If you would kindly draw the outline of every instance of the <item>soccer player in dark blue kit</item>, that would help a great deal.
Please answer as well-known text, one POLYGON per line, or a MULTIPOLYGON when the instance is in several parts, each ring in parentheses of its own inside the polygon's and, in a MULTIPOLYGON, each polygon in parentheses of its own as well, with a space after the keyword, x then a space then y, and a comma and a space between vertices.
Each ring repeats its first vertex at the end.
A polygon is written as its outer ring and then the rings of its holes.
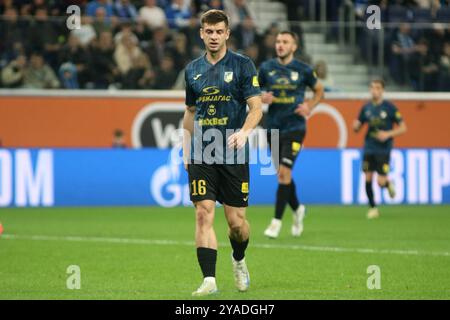
POLYGON ((367 123, 368 129, 365 138, 364 151, 362 169, 365 174, 366 186, 366 192, 369 202, 370 208, 366 217, 370 219, 379 218, 379 212, 375 203, 372 185, 373 173, 377 171, 378 177, 377 182, 381 188, 387 188, 391 198, 395 198, 395 189, 393 184, 387 177, 389 170, 390 154, 393 144, 393 138, 405 133, 407 129, 400 113, 395 105, 390 102, 383 99, 384 87, 384 80, 373 80, 370 85, 371 101, 367 103, 363 106, 359 115, 358 119, 354 121, 353 128, 355 132, 359 132, 363 124, 367 123), (396 123, 397 127, 393 128, 396 123))
POLYGON ((275 208, 275 216, 263 234, 271 238, 277 238, 281 230, 283 213, 288 202, 294 213, 291 231, 292 235, 298 237, 303 231, 303 220, 305 212, 305 206, 300 204, 296 192, 296 186, 292 177, 292 170, 295 161, 302 147, 306 132, 306 118, 322 99, 324 90, 322 85, 318 80, 312 68, 306 64, 294 59, 294 54, 298 46, 298 38, 296 34, 289 31, 283 31, 277 35, 275 47, 277 58, 271 59, 262 64, 259 71, 259 81, 261 86, 265 91, 262 96, 262 101, 270 105, 267 117, 268 141, 270 145, 274 129, 279 130, 279 161, 274 160, 277 165, 278 185, 275 208), (304 101, 305 91, 308 86, 315 93, 309 102, 304 101))
POLYGON ((190 197, 194 204, 196 216, 196 229, 195 238, 198 260, 204 279, 200 287, 193 292, 193 296, 204 296, 218 292, 215 278, 217 254, 217 241, 213 226, 216 200, 222 203, 229 229, 228 233, 233 252, 231 257, 236 288, 240 291, 248 291, 250 278, 245 259, 245 251, 249 242, 249 225, 245 215, 248 204, 249 190, 248 136, 262 118, 261 95, 256 69, 252 61, 247 57, 227 50, 226 41, 230 35, 228 18, 222 10, 209 10, 202 15, 200 33, 206 47, 206 54, 191 62, 186 68, 185 76, 186 86, 186 109, 183 120, 184 134, 183 153, 190 183, 190 197), (247 104, 250 110, 247 114, 247 104))

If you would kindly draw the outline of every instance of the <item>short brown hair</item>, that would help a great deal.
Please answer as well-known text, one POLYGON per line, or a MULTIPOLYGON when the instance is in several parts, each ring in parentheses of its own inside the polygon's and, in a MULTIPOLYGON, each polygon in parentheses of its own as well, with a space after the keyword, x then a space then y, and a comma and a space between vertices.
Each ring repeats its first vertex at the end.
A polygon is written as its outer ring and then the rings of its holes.
POLYGON ((214 25, 219 23, 223 21, 228 29, 229 24, 229 20, 227 15, 224 11, 215 9, 211 9, 213 10, 209 10, 202 14, 201 18, 201 22, 202 28, 204 24, 214 25))
POLYGON ((278 32, 278 35, 282 35, 287 34, 291 36, 294 40, 297 45, 299 45, 299 38, 297 34, 291 31, 285 30, 278 32))
POLYGON ((371 84, 373 83, 377 83, 381 85, 384 90, 385 86, 385 81, 382 79, 373 79, 372 81, 371 79, 371 84))

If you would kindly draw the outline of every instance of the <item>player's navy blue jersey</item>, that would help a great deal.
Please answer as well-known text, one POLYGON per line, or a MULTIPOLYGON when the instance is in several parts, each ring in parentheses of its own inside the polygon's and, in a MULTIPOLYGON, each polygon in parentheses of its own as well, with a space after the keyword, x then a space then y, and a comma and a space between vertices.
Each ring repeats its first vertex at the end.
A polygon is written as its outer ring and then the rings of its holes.
MULTIPOLYGON (((242 128, 246 119, 246 99, 261 94, 256 69, 250 58, 228 50, 220 61, 213 65, 207 60, 205 55, 189 63, 185 70, 186 92, 186 106, 195 106, 193 150, 192 159, 198 162, 200 148, 204 156, 210 153, 218 162, 224 163, 234 153, 226 147, 228 136, 242 128), (214 141, 216 147, 221 143, 224 152, 215 151, 211 153, 206 148, 214 141), (222 134, 222 142, 216 141, 218 132, 222 134), (212 140, 211 142, 205 141, 205 137, 212 140), (216 131, 208 131, 208 129, 216 129, 216 131)), ((245 148, 245 162, 248 162, 248 142, 245 148)), ((236 164, 236 153, 233 157, 236 164)))
POLYGON ((270 59, 262 64, 259 71, 259 81, 262 88, 267 91, 272 91, 274 96, 273 103, 269 106, 269 110, 266 124, 268 129, 279 129, 281 133, 300 130, 306 130, 306 126, 305 117, 295 114, 294 110, 298 107, 298 105, 304 102, 304 98, 306 87, 313 89, 317 81, 315 74, 312 68, 306 64, 294 59, 288 65, 283 65, 276 59, 270 59))
POLYGON ((380 105, 376 105, 372 102, 369 102, 363 106, 359 115, 358 119, 362 124, 367 123, 368 125, 368 129, 365 138, 364 153, 369 154, 385 154, 391 151, 393 144, 393 139, 391 138, 383 142, 380 141, 375 138, 377 131, 381 130, 386 131, 392 129, 394 124, 398 124, 402 122, 402 117, 395 105, 388 101, 384 100, 380 105))

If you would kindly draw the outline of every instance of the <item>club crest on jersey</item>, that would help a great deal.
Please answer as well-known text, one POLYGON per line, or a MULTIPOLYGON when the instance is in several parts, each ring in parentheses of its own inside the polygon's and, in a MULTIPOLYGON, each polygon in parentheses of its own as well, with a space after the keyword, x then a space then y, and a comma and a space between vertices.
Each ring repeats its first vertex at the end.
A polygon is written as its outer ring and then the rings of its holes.
POLYGON ((227 83, 231 82, 233 79, 233 73, 232 71, 230 72, 225 72, 224 75, 224 81, 227 83))
POLYGON ((383 110, 380 114, 380 116, 383 120, 384 119, 387 117, 387 113, 384 111, 383 110))
POLYGON ((293 81, 297 81, 299 78, 299 73, 294 71, 292 72, 291 73, 291 80, 293 81))

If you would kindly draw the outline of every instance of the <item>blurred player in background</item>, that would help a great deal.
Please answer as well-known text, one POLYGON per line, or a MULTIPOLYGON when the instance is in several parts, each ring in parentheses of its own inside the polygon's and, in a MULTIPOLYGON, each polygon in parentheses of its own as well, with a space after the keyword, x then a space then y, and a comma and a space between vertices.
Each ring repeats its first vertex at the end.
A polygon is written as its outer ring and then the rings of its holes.
POLYGON ((125 142, 124 133, 121 129, 116 129, 115 131, 114 129, 113 138, 112 147, 115 148, 123 149, 127 147, 125 142))
POLYGON ((190 63, 186 68, 185 76, 186 86, 186 109, 183 121, 183 125, 186 134, 183 146, 183 153, 187 164, 190 186, 190 197, 194 204, 196 215, 196 237, 197 257, 204 279, 200 287, 193 292, 193 296, 203 296, 218 292, 215 278, 217 254, 217 238, 213 227, 216 201, 222 202, 229 229, 228 233, 233 252, 231 256, 236 287, 240 291, 246 291, 249 287, 250 278, 244 257, 249 241, 250 230, 246 215, 249 191, 248 136, 262 118, 261 95, 256 69, 251 59, 226 49, 226 42, 230 34, 228 18, 222 10, 210 10, 202 15, 200 34, 205 44, 206 54, 190 63), (245 152, 245 158, 238 162, 238 153, 233 150, 239 150, 245 152), (248 115, 246 109, 247 103, 250 109, 248 115), (213 156, 210 147, 215 146, 213 156), (214 132, 214 137, 206 137, 214 132), (190 159, 185 158, 191 153, 190 159))
POLYGON ((378 177, 377 182, 381 188, 387 188, 389 194, 391 198, 395 198, 395 189, 393 184, 387 177, 389 170, 390 154, 393 144, 393 138, 406 132, 407 128, 397 107, 390 102, 383 99, 384 89, 384 80, 373 80, 370 85, 371 101, 367 103, 363 106, 359 115, 358 119, 354 121, 353 128, 356 133, 359 132, 363 124, 368 123, 368 129, 365 138, 363 162, 362 170, 365 174, 366 186, 366 191, 370 207, 367 216, 370 219, 379 217, 379 213, 374 200, 374 195, 372 185, 373 173, 377 171, 378 177), (393 127, 396 123, 396 128, 393 127))
POLYGON ((298 38, 296 34, 288 31, 278 33, 276 40, 276 50, 277 58, 271 59, 262 64, 259 73, 260 86, 267 91, 262 94, 262 102, 269 104, 269 109, 267 122, 268 136, 268 142, 271 143, 271 136, 273 128, 279 130, 279 153, 280 160, 278 164, 278 187, 275 208, 275 215, 264 234, 271 238, 277 238, 281 229, 284 210, 288 203, 294 212, 291 232, 293 236, 300 236, 303 231, 303 220, 305 212, 305 206, 300 204, 296 192, 296 186, 292 178, 292 169, 295 161, 301 149, 306 132, 306 118, 322 99, 324 90, 323 86, 317 78, 312 68, 304 63, 293 58, 298 46, 298 38), (314 97, 308 102, 304 101, 306 87, 313 89, 314 97))

